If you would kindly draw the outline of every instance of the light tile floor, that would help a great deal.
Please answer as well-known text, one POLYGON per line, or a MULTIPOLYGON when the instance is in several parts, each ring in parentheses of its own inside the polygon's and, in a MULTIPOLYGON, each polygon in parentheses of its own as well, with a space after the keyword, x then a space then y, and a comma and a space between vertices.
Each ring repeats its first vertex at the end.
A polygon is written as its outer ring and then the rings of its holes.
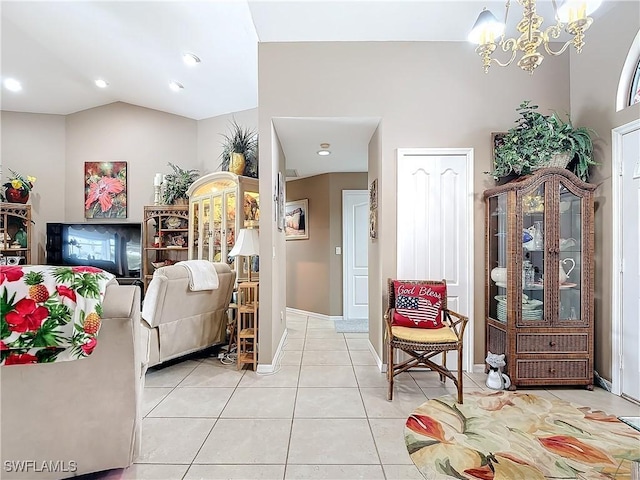
MULTIPOLYGON (((428 371, 397 376, 393 403, 386 400, 386 378, 380 372, 368 347, 368 334, 335 333, 333 323, 290 314, 287 320, 288 336, 278 372, 271 375, 259 375, 252 371, 237 371, 235 365, 224 366, 215 358, 193 358, 162 368, 152 368, 147 372, 144 397, 142 453, 130 469, 105 472, 86 477, 93 479, 175 480, 180 479, 389 479, 422 479, 406 451, 403 435, 404 423, 408 415, 427 399, 455 393, 451 382, 442 387, 436 374, 428 371)), ((552 398, 560 398, 618 415, 640 415, 640 407, 600 389, 590 392, 583 389, 545 389, 531 391, 552 398)), ((485 374, 466 374, 464 391, 484 389, 485 374)))

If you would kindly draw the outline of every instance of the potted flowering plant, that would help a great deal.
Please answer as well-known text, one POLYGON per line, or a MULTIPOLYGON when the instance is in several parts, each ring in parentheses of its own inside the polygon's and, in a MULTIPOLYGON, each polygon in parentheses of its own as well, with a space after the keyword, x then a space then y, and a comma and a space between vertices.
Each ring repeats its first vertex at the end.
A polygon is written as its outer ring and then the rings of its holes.
POLYGON ((8 179, 8 182, 4 183, 3 186, 5 190, 1 200, 13 203, 26 204, 29 198, 29 194, 33 187, 33 185, 36 181, 36 177, 29 176, 25 177, 10 169, 11 175, 8 179))

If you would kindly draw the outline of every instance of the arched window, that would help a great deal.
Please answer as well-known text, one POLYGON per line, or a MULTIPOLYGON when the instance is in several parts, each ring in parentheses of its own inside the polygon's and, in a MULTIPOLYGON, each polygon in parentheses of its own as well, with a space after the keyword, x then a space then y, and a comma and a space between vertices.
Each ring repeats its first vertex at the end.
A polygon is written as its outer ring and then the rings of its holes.
POLYGON ((640 102, 640 58, 636 65, 636 67, 633 73, 633 77, 631 82, 631 86, 629 96, 629 101, 628 105, 630 106, 640 102))

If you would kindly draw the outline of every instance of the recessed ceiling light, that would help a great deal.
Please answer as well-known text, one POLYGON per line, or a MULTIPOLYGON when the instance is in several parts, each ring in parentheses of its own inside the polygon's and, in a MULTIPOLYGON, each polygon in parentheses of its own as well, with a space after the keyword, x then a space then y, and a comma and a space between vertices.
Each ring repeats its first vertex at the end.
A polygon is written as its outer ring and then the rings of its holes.
POLYGON ((12 78, 6 78, 3 83, 6 89, 13 92, 18 92, 22 90, 22 86, 20 82, 12 78))
POLYGON ((201 62, 200 58, 194 54, 190 53, 184 53, 182 58, 183 58, 184 63, 188 65, 189 66, 194 66, 201 62))
POLYGON ((317 154, 321 156, 326 156, 331 154, 331 153, 328 149, 330 145, 329 143, 322 143, 320 144, 321 150, 317 151, 317 154))
POLYGON ((174 92, 178 92, 183 89, 184 89, 184 86, 178 82, 174 81, 171 81, 169 84, 170 89, 174 91, 174 92))
POLYGON ((109 85, 105 80, 101 79, 97 79, 96 81, 95 79, 95 85, 100 88, 105 88, 109 85))

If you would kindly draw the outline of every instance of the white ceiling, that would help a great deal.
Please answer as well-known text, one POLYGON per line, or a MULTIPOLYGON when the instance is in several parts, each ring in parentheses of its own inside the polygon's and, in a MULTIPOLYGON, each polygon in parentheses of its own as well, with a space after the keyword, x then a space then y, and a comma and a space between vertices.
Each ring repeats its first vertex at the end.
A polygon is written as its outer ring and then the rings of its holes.
MULTIPOLYGON (((398 0, 376 1, 280 1, 210 0, 206 1, 113 1, 109 2, 77 1, 1 1, 1 78, 13 77, 22 82, 23 90, 17 94, 1 89, 0 109, 8 111, 57 114, 68 114, 117 101, 125 102, 198 120, 257 107, 257 42, 338 41, 464 41, 483 6, 487 6, 501 19, 504 11, 504 1, 416 1, 398 0), (195 67, 187 67, 180 58, 183 52, 193 52, 203 61, 195 67), (173 80, 185 86, 178 94, 170 90, 167 84, 173 80), (93 83, 99 77, 110 83, 107 89, 99 89, 93 83)), ((274 121, 287 158, 287 168, 297 169, 302 176, 323 171, 320 158, 336 168, 357 157, 358 162, 345 164, 354 171, 366 171, 367 142, 378 123, 376 119, 282 119, 274 121), (331 157, 312 156, 322 142, 332 143, 331 157)), ((545 18, 553 18, 550 0, 539 0, 538 12, 545 18)), ((514 0, 510 23, 515 24, 521 15, 521 7, 514 0)))

